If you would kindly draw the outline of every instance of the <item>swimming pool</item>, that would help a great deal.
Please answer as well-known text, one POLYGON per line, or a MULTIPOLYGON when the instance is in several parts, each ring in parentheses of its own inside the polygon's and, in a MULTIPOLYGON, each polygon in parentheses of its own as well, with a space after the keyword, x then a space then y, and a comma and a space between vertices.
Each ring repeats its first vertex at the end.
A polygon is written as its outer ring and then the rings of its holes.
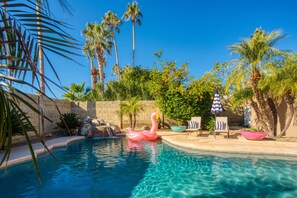
POLYGON ((156 142, 131 143, 124 139, 92 140, 88 139, 72 143, 65 147, 52 150, 59 162, 54 161, 47 153, 39 157, 38 162, 43 183, 41 187, 31 162, 27 162, 0 170, 0 197, 106 197, 190 197, 297 197, 297 161, 273 160, 258 158, 238 158, 189 153, 181 151, 161 142, 156 142))

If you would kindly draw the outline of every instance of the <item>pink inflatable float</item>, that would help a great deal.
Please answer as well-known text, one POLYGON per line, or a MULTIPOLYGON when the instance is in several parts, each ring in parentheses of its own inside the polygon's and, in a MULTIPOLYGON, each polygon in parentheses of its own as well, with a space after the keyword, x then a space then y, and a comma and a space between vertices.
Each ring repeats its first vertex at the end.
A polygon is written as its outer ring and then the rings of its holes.
POLYGON ((155 112, 151 114, 151 118, 152 126, 150 130, 136 131, 135 132, 132 128, 128 128, 128 132, 127 137, 129 140, 136 141, 157 140, 158 136, 156 133, 157 128, 158 130, 158 126, 156 120, 158 117, 159 119, 159 114, 158 114, 155 112))
POLYGON ((141 142, 133 141, 129 139, 128 140, 128 145, 127 149, 130 151, 141 151, 145 150, 146 151, 152 155, 152 159, 151 157, 153 163, 155 164, 156 162, 156 142, 147 141, 145 142, 141 142))
POLYGON ((240 134, 244 137, 249 140, 260 140, 264 139, 267 135, 269 133, 265 132, 256 132, 244 131, 240 131, 240 134))

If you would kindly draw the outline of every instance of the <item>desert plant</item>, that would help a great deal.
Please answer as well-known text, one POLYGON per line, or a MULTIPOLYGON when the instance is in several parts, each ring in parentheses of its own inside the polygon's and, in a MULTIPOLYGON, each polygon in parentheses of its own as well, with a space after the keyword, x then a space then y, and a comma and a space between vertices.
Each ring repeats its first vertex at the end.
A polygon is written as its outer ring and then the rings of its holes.
POLYGON ((12 109, 10 113, 11 113, 12 132, 13 135, 17 134, 24 135, 24 130, 27 131, 32 131, 34 130, 32 126, 29 122, 28 120, 29 118, 26 114, 22 114, 21 112, 16 109, 12 109))
POLYGON ((75 134, 76 136, 78 129, 82 126, 82 122, 79 117, 77 113, 65 113, 60 116, 60 121, 56 123, 57 125, 56 129, 58 129, 67 130, 70 134, 71 135, 75 134))
MULTIPOLYGON (((10 117, 11 129, 11 135, 14 135, 19 134, 23 136, 25 135, 25 132, 32 131, 34 130, 34 128, 30 123, 28 116, 25 114, 21 114, 23 113, 16 109, 12 109, 10 112, 10 117)), ((9 138, 10 138, 10 132, 8 129, 7 131, 4 138, 3 136, 5 142, 7 142, 9 138)), ((6 143, 4 143, 1 147, 1 149, 4 149, 6 143)), ((3 120, 6 122, 7 122, 7 120, 3 120)), ((10 142, 11 140, 11 139, 9 140, 10 142)), ((6 124, 5 122, 4 124, 6 124)), ((7 124, 9 124, 8 122, 7 124)))

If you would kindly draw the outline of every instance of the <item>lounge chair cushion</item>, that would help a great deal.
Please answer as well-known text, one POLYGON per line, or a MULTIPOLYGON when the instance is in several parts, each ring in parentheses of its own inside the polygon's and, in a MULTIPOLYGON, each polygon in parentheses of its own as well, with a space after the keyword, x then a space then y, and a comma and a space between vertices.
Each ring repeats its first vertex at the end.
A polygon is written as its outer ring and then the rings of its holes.
POLYGON ((188 121, 188 129, 195 129, 199 128, 199 123, 195 121, 188 121))
POLYGON ((225 130, 227 125, 226 124, 225 122, 220 121, 216 121, 215 125, 215 129, 218 130, 225 130))

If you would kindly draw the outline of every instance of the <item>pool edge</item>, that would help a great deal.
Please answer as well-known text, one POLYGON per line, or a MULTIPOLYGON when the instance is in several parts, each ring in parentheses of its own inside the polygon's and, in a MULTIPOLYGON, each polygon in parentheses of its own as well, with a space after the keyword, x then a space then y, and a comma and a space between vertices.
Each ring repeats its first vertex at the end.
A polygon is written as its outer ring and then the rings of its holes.
MULTIPOLYGON (((24 146, 13 148, 10 154, 10 157, 8 161, 3 163, 0 167, 0 169, 6 168, 6 167, 24 162, 32 160, 31 154, 27 145, 24 146)), ((52 139, 45 142, 45 143, 50 151, 51 150, 55 148, 66 146, 70 143, 76 141, 85 139, 85 137, 83 136, 72 136, 70 137, 64 137, 52 139)), ((34 143, 36 144, 32 144, 32 145, 34 149, 35 156, 37 159, 38 155, 45 153, 47 151, 41 143, 34 143)), ((0 154, 0 155, 2 159, 4 152, 0 154)))

